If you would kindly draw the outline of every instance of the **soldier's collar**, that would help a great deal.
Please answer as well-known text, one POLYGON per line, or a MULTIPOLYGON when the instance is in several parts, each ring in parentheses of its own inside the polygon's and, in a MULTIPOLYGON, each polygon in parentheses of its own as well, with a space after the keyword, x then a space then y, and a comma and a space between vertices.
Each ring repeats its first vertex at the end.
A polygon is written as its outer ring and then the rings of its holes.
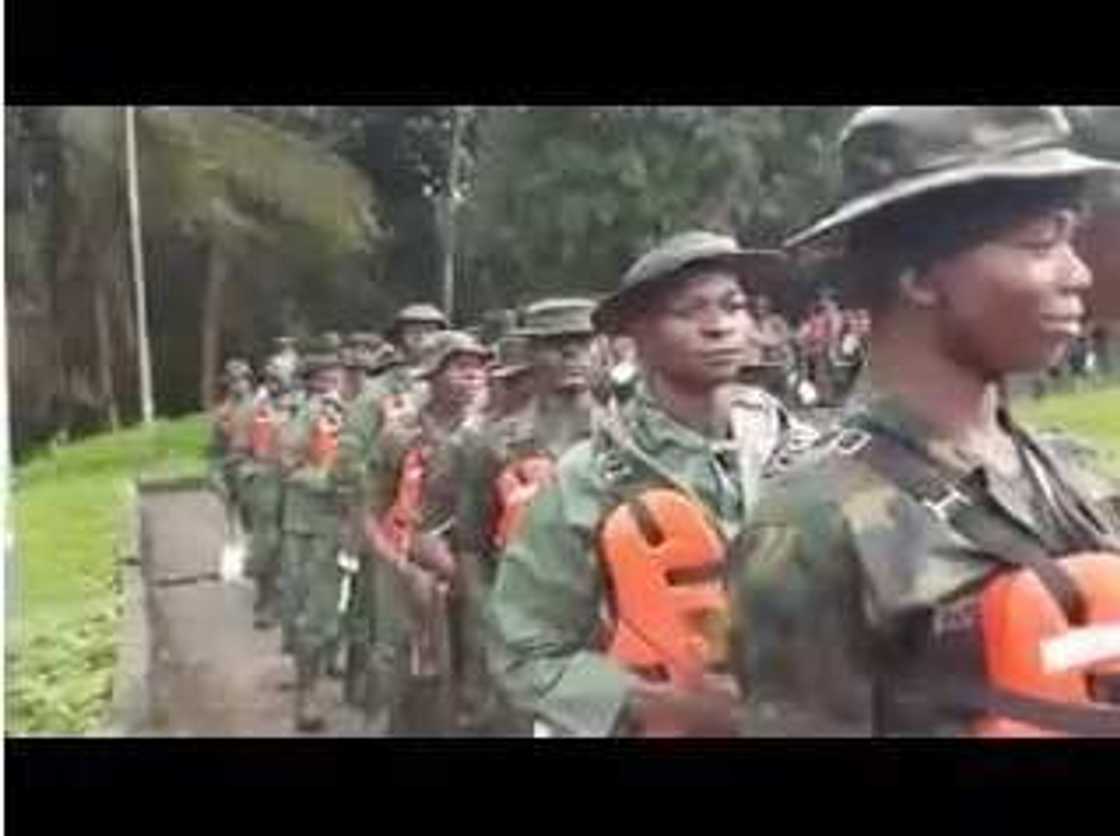
MULTIPOLYGON (((888 394, 880 394, 872 397, 859 411, 870 417, 874 423, 910 443, 933 460, 941 463, 964 478, 986 480, 987 474, 983 463, 973 454, 945 436, 924 418, 914 412, 896 396, 888 394)), ((1023 431, 1014 421, 1006 408, 1001 405, 997 407, 997 421, 1006 431, 1014 436, 1022 435, 1023 431)))
POLYGON ((689 451, 716 454, 733 448, 734 442, 730 437, 723 439, 712 439, 679 422, 667 413, 650 391, 643 378, 638 383, 632 400, 625 410, 640 439, 640 443, 647 452, 655 453, 669 446, 676 446, 689 451))

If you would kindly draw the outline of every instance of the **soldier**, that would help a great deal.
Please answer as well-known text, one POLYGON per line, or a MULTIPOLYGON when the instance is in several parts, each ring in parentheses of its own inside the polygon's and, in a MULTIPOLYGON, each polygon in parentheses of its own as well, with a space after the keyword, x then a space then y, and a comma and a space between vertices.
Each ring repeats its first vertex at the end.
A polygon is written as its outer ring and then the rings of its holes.
MULTIPOLYGON (((367 500, 366 489, 373 444, 380 427, 382 400, 397 392, 386 386, 387 378, 379 384, 377 378, 389 369, 401 366, 404 362, 397 350, 374 333, 351 334, 345 361, 348 371, 347 391, 344 395, 346 410, 339 438, 339 452, 332 473, 333 484, 339 500, 341 553, 340 566, 343 570, 343 624, 341 636, 345 641, 345 694, 347 701, 355 705, 364 705, 367 684, 365 680, 372 640, 373 577, 369 551, 362 530, 362 512, 367 500)), ((329 672, 336 672, 336 660, 332 652, 329 672)))
POLYGON ((279 365, 276 369, 287 375, 289 379, 294 380, 299 373, 299 357, 296 347, 296 339, 291 336, 284 335, 273 338, 273 354, 270 360, 275 359, 279 365))
POLYGON ((732 678, 720 672, 726 602, 718 577, 725 543, 737 533, 762 473, 790 453, 791 420, 773 397, 732 386, 743 357, 750 322, 743 283, 763 274, 776 279, 786 270, 781 254, 742 250, 732 238, 699 231, 673 236, 639 259, 623 276, 621 290, 598 305, 592 319, 599 330, 633 337, 642 377, 616 417, 596 419, 593 437, 575 444, 559 461, 553 480, 534 497, 508 547, 498 558, 498 573, 488 608, 492 633, 488 665, 513 705, 537 719, 537 734, 580 735, 729 733, 735 729, 738 697, 732 678), (666 565, 657 543, 672 551, 676 562, 666 565), (669 588, 670 580, 688 588, 678 596, 669 588))
POLYGON ((247 469, 245 483, 252 532, 250 557, 246 571, 256 582, 257 594, 254 604, 254 628, 269 629, 276 625, 279 603, 279 580, 281 557, 281 521, 283 506, 283 483, 280 466, 279 436, 285 422, 293 416, 298 400, 289 366, 282 357, 274 356, 266 365, 264 377, 264 394, 258 398, 250 436, 251 463, 247 469))
POLYGON ((868 400, 808 457, 772 485, 732 555, 740 683, 749 695, 748 728, 752 734, 897 735, 1035 734, 1049 731, 1120 733, 1116 709, 1097 704, 1120 696, 1092 667, 1101 643, 1077 661, 1059 640, 1071 624, 1090 628, 1102 612, 1120 613, 1117 518, 1105 505, 1116 489, 1056 456, 999 404, 998 383, 1008 373, 1045 368, 1076 334, 1090 274, 1071 246, 1084 182, 1090 175, 1120 167, 1068 151, 1070 129, 1060 109, 1040 107, 875 107, 858 112, 840 136, 845 200, 839 208, 789 241, 794 247, 845 230, 850 297, 871 309, 868 400), (1052 560, 1078 551, 1098 554, 1052 560))
POLYGON ((254 412, 254 397, 252 369, 244 359, 234 358, 227 361, 222 378, 225 390, 225 396, 215 411, 210 444, 210 481, 223 502, 226 521, 226 537, 221 558, 221 575, 226 581, 240 576, 245 553, 245 533, 249 526, 248 511, 243 489, 244 470, 250 459, 250 433, 254 412))
POLYGON ((339 440, 339 453, 332 476, 339 501, 342 548, 347 564, 356 563, 357 569, 350 580, 352 610, 346 620, 345 696, 349 702, 363 707, 368 722, 379 712, 381 691, 377 686, 370 661, 374 646, 376 588, 378 576, 388 570, 375 560, 372 547, 364 532, 364 513, 371 502, 370 483, 376 456, 376 442, 381 432, 386 413, 398 407, 398 402, 411 399, 416 392, 416 381, 411 363, 417 362, 425 344, 438 331, 443 318, 432 306, 411 306, 401 311, 390 332, 390 340, 397 340, 408 352, 385 340, 367 354, 367 382, 349 406, 339 440))
POLYGON ((377 707, 387 709, 390 730, 399 733, 439 734, 450 726, 452 657, 446 607, 456 579, 455 559, 450 548, 460 487, 452 477, 458 433, 467 421, 478 419, 469 412, 485 382, 485 365, 491 358, 490 351, 463 332, 448 331, 437 338, 417 373, 431 388, 424 403, 403 395, 386 404, 384 423, 375 448, 370 479, 367 530, 378 567, 376 580, 374 673, 378 688, 377 707))
POLYGON ((529 355, 529 342, 527 337, 515 334, 508 334, 498 339, 495 364, 489 370, 490 388, 490 398, 487 410, 487 419, 496 420, 523 409, 533 397, 536 386, 529 355))
POLYGON ((321 678, 339 629, 340 568, 337 562, 339 543, 337 500, 329 474, 337 453, 337 437, 342 417, 340 360, 331 340, 317 339, 301 362, 308 391, 294 416, 286 423, 280 436, 280 460, 284 477, 282 566, 281 570, 282 614, 286 649, 294 654, 296 663, 295 726, 300 731, 316 731, 323 728, 325 695, 321 678))
POLYGON ((448 328, 448 323, 444 314, 435 306, 428 304, 413 304, 404 307, 398 312, 386 334, 386 339, 400 351, 408 365, 415 366, 420 363, 433 335, 448 328))
POLYGON ((590 434, 592 405, 590 387, 592 342, 595 336, 590 316, 595 303, 587 299, 546 299, 529 306, 516 336, 528 340, 531 365, 527 372, 536 383, 534 396, 521 409, 489 424, 476 433, 466 433, 461 444, 456 482, 460 485, 456 552, 460 559, 460 580, 456 626, 462 655, 461 708, 464 723, 487 722, 490 707, 483 647, 483 602, 491 586, 497 554, 504 548, 530 498, 551 474, 555 463, 568 448, 590 434))

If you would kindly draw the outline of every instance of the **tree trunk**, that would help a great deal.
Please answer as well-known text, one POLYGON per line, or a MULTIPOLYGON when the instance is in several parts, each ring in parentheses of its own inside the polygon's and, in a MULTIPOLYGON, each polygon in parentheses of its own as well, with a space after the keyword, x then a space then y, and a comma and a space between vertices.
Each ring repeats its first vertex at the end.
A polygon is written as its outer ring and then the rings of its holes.
POLYGON ((229 264, 217 241, 210 241, 207 262, 207 281, 204 296, 201 329, 201 379, 200 402, 203 409, 208 409, 212 403, 216 393, 216 382, 221 349, 221 336, 224 290, 229 271, 229 264))
POLYGON ((113 362, 113 346, 111 338, 107 281, 109 277, 103 275, 95 277, 94 296, 94 315, 98 353, 98 379, 101 401, 105 405, 110 429, 116 431, 119 427, 119 412, 116 398, 112 368, 113 362))

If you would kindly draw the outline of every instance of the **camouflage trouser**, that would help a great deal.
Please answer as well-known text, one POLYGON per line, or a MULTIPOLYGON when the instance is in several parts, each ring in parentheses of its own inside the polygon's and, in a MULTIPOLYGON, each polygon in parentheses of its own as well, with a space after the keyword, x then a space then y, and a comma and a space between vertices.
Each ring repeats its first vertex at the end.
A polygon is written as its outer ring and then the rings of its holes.
POLYGON ((337 563, 337 537, 299 532, 285 531, 283 537, 283 548, 281 570, 281 616, 286 642, 299 659, 303 655, 324 653, 338 637, 340 626, 338 606, 342 573, 337 563))
POLYGON ((278 573, 281 560, 282 482, 278 475, 266 472, 255 474, 243 484, 249 513, 250 527, 253 533, 250 546, 250 554, 246 567, 247 574, 257 577, 263 574, 278 573))
POLYGON ((254 610, 271 618, 278 606, 279 580, 281 565, 282 535, 281 530, 283 489, 281 480, 278 474, 265 471, 254 473, 244 484, 247 501, 251 534, 249 556, 245 568, 246 574, 256 580, 258 592, 254 610))
POLYGON ((495 570, 490 559, 471 553, 461 553, 459 557, 457 590, 452 611, 452 625, 456 657, 457 702, 460 710, 465 713, 472 729, 488 736, 528 736, 529 721, 518 714, 504 697, 489 672, 486 657, 486 625, 485 604, 493 584, 495 570))
POLYGON ((452 603, 452 631, 456 661, 457 699, 460 710, 466 712, 474 723, 486 721, 491 710, 492 688, 485 661, 485 603, 490 585, 480 556, 472 553, 460 553, 458 562, 455 594, 452 603))
POLYGON ((432 675, 418 674, 414 669, 417 640, 432 627, 432 612, 418 606, 411 588, 400 572, 383 560, 374 558, 374 644, 371 656, 371 673, 377 690, 371 695, 372 713, 383 709, 388 712, 390 734, 416 736, 436 736, 449 732, 448 711, 444 697, 452 671, 440 669, 432 675))

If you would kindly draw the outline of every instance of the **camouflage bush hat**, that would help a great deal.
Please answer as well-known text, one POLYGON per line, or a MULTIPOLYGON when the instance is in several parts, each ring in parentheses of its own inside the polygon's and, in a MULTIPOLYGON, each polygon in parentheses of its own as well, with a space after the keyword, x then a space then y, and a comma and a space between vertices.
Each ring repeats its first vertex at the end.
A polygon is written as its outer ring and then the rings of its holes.
POLYGON ((378 347, 370 352, 365 370, 370 374, 377 374, 392 367, 405 364, 405 358, 397 348, 389 343, 383 343, 378 347))
POLYGON ((574 297, 572 298, 556 298, 540 300, 531 304, 525 308, 521 326, 511 333, 517 336, 533 338, 572 335, 591 335, 596 332, 592 322, 592 313, 597 305, 592 299, 574 297))
POLYGON ((394 330, 407 323, 433 323, 448 328, 448 322, 443 312, 433 305, 429 304, 411 304, 402 308, 395 316, 392 325, 394 330))
POLYGON ((788 238, 784 246, 797 247, 910 198, 983 180, 1022 180, 1075 177, 1093 173, 1120 172, 1120 164, 1090 157, 1071 150, 1072 130, 1061 108, 1036 106, 891 106, 866 108, 857 113, 842 130, 839 141, 842 171, 841 199, 837 207, 804 230, 788 238))
POLYGON ((300 359, 300 372, 301 376, 307 376, 323 369, 340 366, 343 362, 340 356, 338 335, 329 332, 309 341, 305 346, 300 359))
POLYGON ((608 334, 618 333, 625 318, 623 313, 655 285, 659 287, 680 276, 686 269, 705 264, 727 268, 739 276, 746 287, 786 280, 792 275, 789 260, 779 250, 741 249, 733 237, 705 231, 689 231, 670 237, 639 258, 623 275, 621 289, 598 304, 591 316, 595 329, 608 334))
POLYGON ((491 370, 491 376, 502 380, 531 370, 531 363, 528 337, 515 334, 508 334, 497 341, 496 364, 491 370))
POLYGON ((225 364, 223 371, 223 377, 225 381, 230 382, 240 379, 252 378, 252 371, 251 367, 247 361, 241 358, 230 358, 225 364))
POLYGON ((419 379, 429 378, 439 372, 447 361, 455 355, 462 354, 476 355, 486 361, 490 361, 494 353, 470 335, 461 331, 449 330, 439 334, 430 347, 424 360, 415 371, 415 377, 419 379))

